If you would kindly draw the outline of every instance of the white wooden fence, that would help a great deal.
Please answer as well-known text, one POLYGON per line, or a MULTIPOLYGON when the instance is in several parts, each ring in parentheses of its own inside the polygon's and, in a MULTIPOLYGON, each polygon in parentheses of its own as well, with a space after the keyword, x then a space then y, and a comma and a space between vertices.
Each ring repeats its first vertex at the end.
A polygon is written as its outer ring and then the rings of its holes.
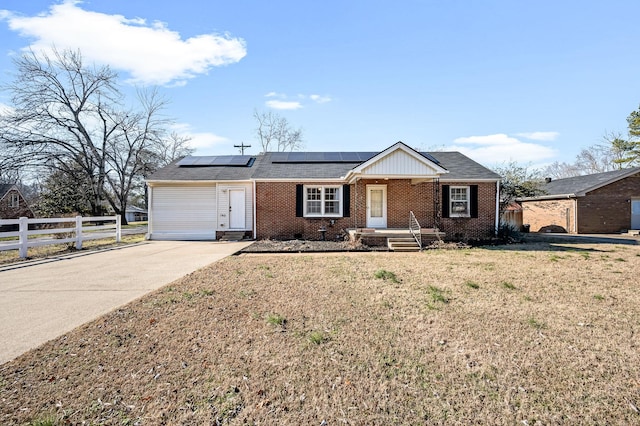
POLYGON ((77 216, 73 218, 50 218, 34 219, 23 217, 16 219, 0 219, 0 227, 7 225, 19 225, 19 231, 0 232, 0 251, 18 249, 21 258, 26 258, 28 248, 40 246, 75 242, 76 249, 81 249, 83 241, 114 236, 117 243, 121 240, 121 218, 118 214, 114 216, 94 217, 77 216), (56 228, 47 228, 51 224, 55 224, 56 228), (71 226, 63 227, 67 223, 75 224, 71 226), (64 234, 56 238, 56 234, 64 234), (95 232, 106 230, 110 232, 95 232), (33 238, 29 236, 41 236, 33 238))

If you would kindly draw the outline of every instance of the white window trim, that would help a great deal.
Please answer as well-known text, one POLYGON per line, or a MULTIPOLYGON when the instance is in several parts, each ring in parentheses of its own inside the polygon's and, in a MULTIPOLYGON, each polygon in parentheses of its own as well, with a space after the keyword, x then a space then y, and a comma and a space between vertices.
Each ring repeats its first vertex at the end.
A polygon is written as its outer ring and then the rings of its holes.
POLYGON ((11 193, 9 197, 9 207, 12 208, 18 208, 20 205, 20 199, 19 195, 15 193, 11 193))
POLYGON ((315 217, 342 217, 343 209, 343 190, 341 185, 303 185, 303 216, 312 218, 315 217), (320 202, 321 204, 321 213, 307 213, 307 203, 308 201, 307 190, 312 188, 316 188, 321 190, 320 202), (338 213, 325 213, 325 204, 327 200, 325 198, 325 189, 329 188, 333 188, 337 189, 338 195, 338 213))
POLYGON ((454 217, 467 218, 471 217, 471 213, 470 186, 449 186, 449 217, 454 217), (466 193, 467 213, 457 213, 453 211, 453 203, 462 200, 454 200, 452 196, 454 189, 465 189, 466 193))

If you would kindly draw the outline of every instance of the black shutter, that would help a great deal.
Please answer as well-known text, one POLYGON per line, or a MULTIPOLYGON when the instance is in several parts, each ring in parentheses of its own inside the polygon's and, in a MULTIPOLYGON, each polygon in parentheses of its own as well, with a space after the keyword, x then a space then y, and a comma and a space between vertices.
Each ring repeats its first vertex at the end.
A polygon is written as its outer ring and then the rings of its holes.
POLYGON ((448 185, 442 185, 442 217, 444 218, 448 218, 450 214, 449 215, 450 199, 450 186, 448 185))
POLYGON ((478 185, 471 185, 470 188, 470 214, 472 218, 478 218, 478 185))
POLYGON ((343 186, 342 194, 343 204, 343 217, 350 217, 350 185, 346 184, 344 185, 343 186))
POLYGON ((302 184, 297 184, 296 187, 296 217, 303 217, 304 215, 304 188, 302 184))

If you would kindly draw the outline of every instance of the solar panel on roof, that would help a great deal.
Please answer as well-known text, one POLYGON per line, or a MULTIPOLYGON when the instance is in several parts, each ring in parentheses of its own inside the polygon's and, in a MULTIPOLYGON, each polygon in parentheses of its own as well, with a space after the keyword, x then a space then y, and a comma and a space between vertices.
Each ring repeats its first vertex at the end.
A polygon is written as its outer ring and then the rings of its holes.
POLYGON ((238 167, 251 165, 254 157, 246 155, 237 155, 235 156, 188 156, 178 162, 176 166, 183 167, 201 167, 224 166, 233 166, 238 167))
POLYGON ((324 159, 325 161, 336 162, 341 161, 341 156, 339 152, 328 152, 324 153, 324 159))
POLYGON ((276 153, 271 153, 271 161, 274 162, 287 162, 289 154, 290 153, 284 152, 274 152, 276 153))
POLYGON ((347 162, 355 162, 360 161, 359 159, 360 157, 357 152, 342 152, 340 153, 342 161, 347 162))
POLYGON ((438 160, 430 154, 426 152, 421 152, 421 154, 436 164, 440 164, 438 160))
POLYGON ((307 153, 303 152, 290 152, 288 155, 287 162, 302 162, 306 161, 306 157, 307 153))

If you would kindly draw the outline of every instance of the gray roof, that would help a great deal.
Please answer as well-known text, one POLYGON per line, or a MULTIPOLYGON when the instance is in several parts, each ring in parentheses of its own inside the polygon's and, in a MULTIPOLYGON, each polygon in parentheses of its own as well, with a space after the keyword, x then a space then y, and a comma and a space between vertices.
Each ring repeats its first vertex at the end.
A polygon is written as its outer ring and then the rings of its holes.
POLYGON ((15 186, 14 184, 0 184, 0 198, 1 198, 5 196, 7 192, 15 186))
MULTIPOLYGON (((338 179, 345 176, 348 172, 362 163, 361 158, 370 159, 380 152, 359 152, 356 156, 358 161, 341 160, 335 161, 325 160, 341 153, 308 153, 299 157, 301 161, 291 160, 280 153, 268 152, 255 156, 255 162, 249 167, 225 166, 193 166, 183 167, 176 165, 180 160, 174 162, 152 174, 147 180, 190 180, 194 181, 205 180, 243 180, 258 179, 262 180, 279 179, 294 179, 298 180, 315 179, 338 179), (314 162, 313 158, 321 159, 314 162)), ((441 176, 444 180, 499 180, 500 176, 492 171, 458 152, 425 152, 420 153, 430 160, 435 160, 439 166, 450 172, 441 176)))
POLYGON ((216 181, 225 180, 230 181, 239 180, 239 181, 251 179, 254 172, 262 159, 262 156, 255 156, 256 160, 252 163, 250 167, 244 166, 178 166, 179 162, 184 160, 184 158, 179 159, 160 169, 153 173, 147 180, 154 181, 154 180, 185 181, 216 181))
POLYGON ((546 193, 545 197, 567 195, 584 195, 585 193, 617 181, 626 177, 640 172, 640 167, 635 167, 607 172, 552 180, 544 185, 544 189, 546 193))

